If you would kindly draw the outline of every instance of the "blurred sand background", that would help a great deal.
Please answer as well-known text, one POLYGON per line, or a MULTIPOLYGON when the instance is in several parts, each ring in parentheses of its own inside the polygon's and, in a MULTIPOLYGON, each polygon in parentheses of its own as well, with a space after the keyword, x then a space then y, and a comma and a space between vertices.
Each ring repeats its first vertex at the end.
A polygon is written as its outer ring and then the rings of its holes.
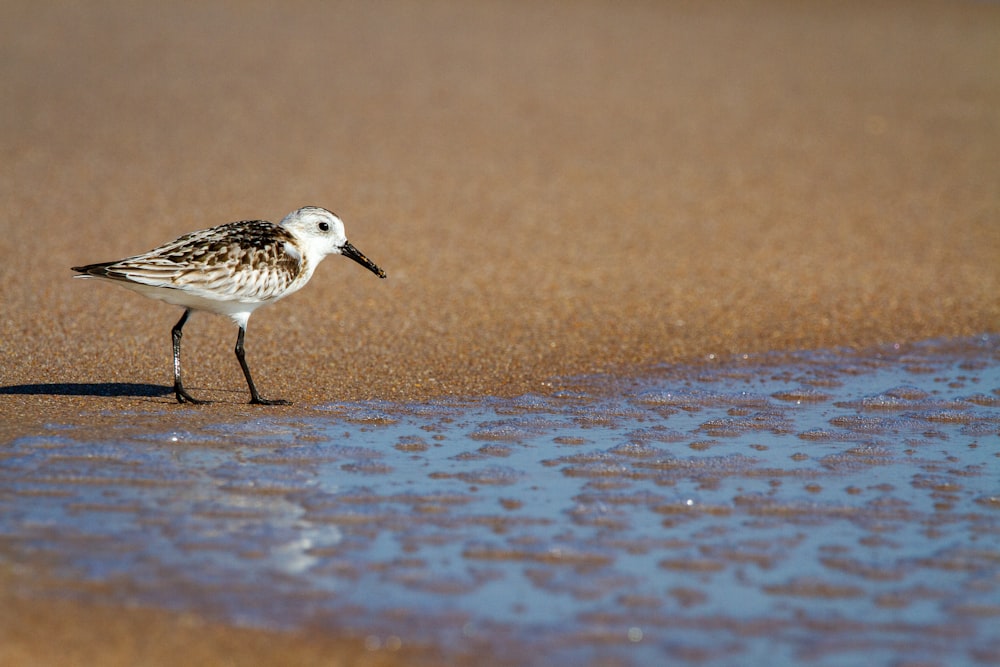
MULTIPOLYGON (((260 2, 163 3, 6 1, 0 7, 0 281, 0 437, 14 437, 43 422, 114 419, 119 410, 172 410, 169 330, 181 311, 112 286, 73 279, 70 266, 133 255, 189 231, 241 218, 279 218, 303 204, 326 206, 344 217, 351 241, 387 271, 385 282, 340 257, 327 259, 304 291, 253 316, 247 338, 247 356, 263 395, 292 399, 300 409, 338 399, 414 400, 435 395, 515 394, 545 390, 548 378, 601 371, 632 373, 650 365, 773 350, 867 345, 996 331, 1000 321, 1000 4, 989 2, 413 2, 389 0, 374 3, 260 2)), ((204 410, 207 420, 248 415, 246 386, 232 352, 237 329, 225 319, 201 315, 185 327, 185 382, 194 395, 218 401, 204 410)), ((6 620, 4 646, 38 646, 6 620)), ((56 615, 85 625, 95 614, 56 615)))

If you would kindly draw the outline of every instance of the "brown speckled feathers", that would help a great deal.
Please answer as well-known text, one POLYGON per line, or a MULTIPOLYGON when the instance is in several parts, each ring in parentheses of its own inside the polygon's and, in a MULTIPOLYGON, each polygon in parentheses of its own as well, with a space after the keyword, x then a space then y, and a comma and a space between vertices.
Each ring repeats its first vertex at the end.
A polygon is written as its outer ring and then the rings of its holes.
POLYGON ((305 259, 296 249, 294 237, 289 231, 271 222, 257 220, 235 222, 188 234, 148 252, 113 262, 74 267, 76 271, 92 276, 143 284, 155 287, 180 289, 197 293, 210 292, 224 298, 240 300, 267 301, 282 295, 303 272, 305 259))

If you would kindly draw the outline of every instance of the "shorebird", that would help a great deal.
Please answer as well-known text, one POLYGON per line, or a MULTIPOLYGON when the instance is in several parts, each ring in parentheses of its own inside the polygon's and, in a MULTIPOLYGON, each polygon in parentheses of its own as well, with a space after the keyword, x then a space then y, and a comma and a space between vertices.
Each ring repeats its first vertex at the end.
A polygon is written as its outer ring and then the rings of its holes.
POLYGON ((181 372, 181 343, 183 327, 194 309, 229 316, 239 327, 235 352, 251 393, 250 404, 287 405, 288 401, 263 399, 257 390, 245 358, 244 341, 248 319, 256 309, 296 292, 308 282, 320 261, 327 255, 340 254, 357 262, 383 279, 386 273, 347 241, 342 220, 328 210, 317 207, 304 207, 290 213, 278 224, 262 220, 238 221, 187 234, 145 253, 116 261, 72 267, 83 278, 105 279, 149 297, 183 307, 185 311, 172 329, 174 392, 178 402, 197 404, 205 402, 194 398, 184 389, 181 372))

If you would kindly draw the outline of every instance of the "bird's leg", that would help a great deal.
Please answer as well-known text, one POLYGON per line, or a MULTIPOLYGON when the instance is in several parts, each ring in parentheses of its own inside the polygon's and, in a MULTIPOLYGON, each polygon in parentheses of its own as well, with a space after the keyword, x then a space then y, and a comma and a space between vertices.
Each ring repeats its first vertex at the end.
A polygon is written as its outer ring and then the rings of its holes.
POLYGON ((248 366, 245 359, 244 346, 245 328, 240 325, 235 351, 237 357, 247 381, 251 396, 250 404, 269 405, 290 405, 289 401, 279 399, 273 400, 263 399, 259 394, 254 383, 248 366))
POLYGON ((172 330, 174 374, 174 390, 177 401, 182 404, 186 402, 194 404, 200 404, 205 402, 194 398, 186 392, 183 386, 181 376, 181 366, 180 355, 181 349, 182 329, 192 311, 186 308, 183 314, 172 330))

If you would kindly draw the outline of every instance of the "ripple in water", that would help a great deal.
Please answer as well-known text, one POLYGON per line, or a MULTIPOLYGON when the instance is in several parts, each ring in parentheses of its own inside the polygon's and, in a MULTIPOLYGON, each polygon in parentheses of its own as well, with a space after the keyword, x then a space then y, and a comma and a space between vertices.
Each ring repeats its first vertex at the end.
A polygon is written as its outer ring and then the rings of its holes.
POLYGON ((182 415, 132 415, 108 438, 63 425, 44 435, 7 442, 0 455, 2 560, 41 568, 65 582, 61 595, 195 611, 237 623, 275 628, 326 627, 436 644, 456 655, 473 647, 498 661, 525 664, 750 664, 935 662, 971 665, 1000 663, 1000 347, 995 336, 855 354, 802 354, 693 369, 667 369, 643 378, 579 378, 566 381, 553 395, 404 405, 381 402, 328 404, 306 419, 264 418, 194 430, 180 427, 182 415))

